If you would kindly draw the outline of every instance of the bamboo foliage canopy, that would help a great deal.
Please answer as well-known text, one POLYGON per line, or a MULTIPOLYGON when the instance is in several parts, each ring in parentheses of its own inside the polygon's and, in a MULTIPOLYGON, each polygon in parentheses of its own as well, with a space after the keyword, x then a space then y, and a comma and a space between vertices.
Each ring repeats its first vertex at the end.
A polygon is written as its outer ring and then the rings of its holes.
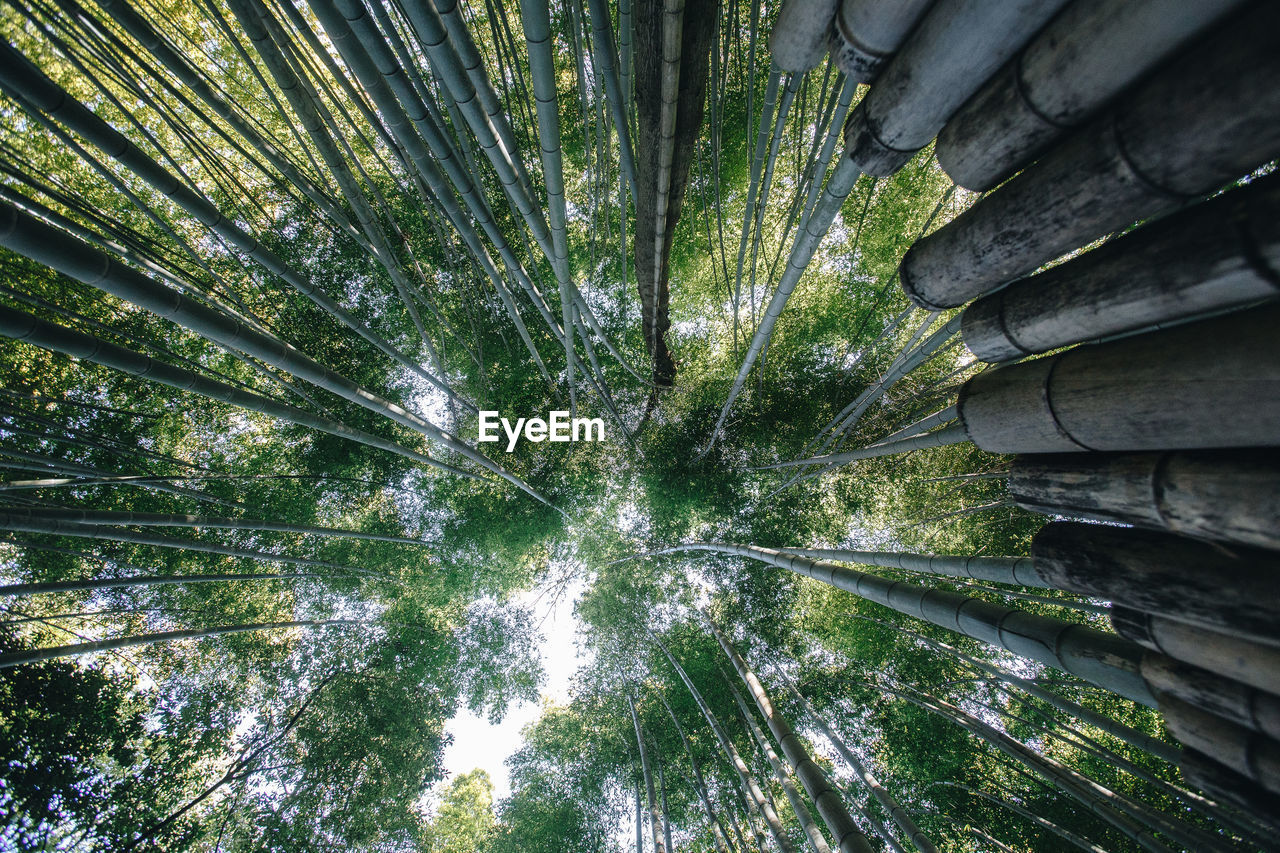
POLYGON ((1272 844, 1280 799, 1280 656, 1277 652, 1280 351, 1274 339, 1280 272, 1280 17, 1263 1, 879 0, 10 0, 0 8, 0 805, 0 848, 22 850, 712 851, 1249 850, 1272 844), (504 765, 458 735, 469 714, 494 724, 530 721, 504 765), (546 636, 575 633, 576 660, 546 636))

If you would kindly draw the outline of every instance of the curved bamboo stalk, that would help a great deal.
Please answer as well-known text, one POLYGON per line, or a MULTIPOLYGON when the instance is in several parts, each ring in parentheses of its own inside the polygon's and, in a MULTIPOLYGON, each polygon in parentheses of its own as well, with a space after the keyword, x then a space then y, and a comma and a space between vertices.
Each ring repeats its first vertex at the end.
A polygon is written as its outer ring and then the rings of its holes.
POLYGON ((779 819, 772 801, 758 786, 747 765, 686 672, 659 638, 650 631, 649 635, 661 650, 689 691, 716 737, 726 758, 736 772, 747 797, 748 804, 762 815, 781 853, 797 853, 779 819))
MULTIPOLYGON (((588 0, 592 28, 593 64, 604 79, 605 88, 619 147, 619 167, 634 197, 636 190, 636 170, 634 153, 627 114, 627 104, 618 77, 618 61, 612 33, 612 21, 606 0, 588 0)), ((624 237, 621 243, 625 246, 626 241, 624 237)))
POLYGON ((915 823, 909 815, 869 769, 820 716, 791 679, 779 668, 774 669, 811 719, 902 831, 920 853, 937 853, 937 849, 929 838, 915 823))
POLYGON ((773 772, 776 779, 783 789, 805 836, 814 853, 830 853, 830 847, 811 815, 806 804, 790 778, 768 739, 755 720, 752 712, 736 687, 730 683, 729 688, 750 731, 759 748, 764 754, 773 772))
MULTIPOLYGON (((0 306, 0 335, 118 370, 127 374, 152 381, 333 435, 385 450, 443 471, 474 479, 476 475, 375 435, 235 387, 219 382, 88 335, 0 306)), ((169 491, 197 496, 203 493, 142 478, 138 483, 169 491)), ((83 468, 69 472, 102 479, 106 477, 94 469, 83 468)))
POLYGON ((93 652, 115 650, 174 641, 182 639, 201 638, 237 633, 305 627, 322 627, 334 625, 349 625, 366 624, 364 620, 333 619, 254 623, 172 631, 93 641, 83 643, 0 654, 0 669, 59 658, 79 656, 93 652))
POLYGON ((857 596, 1066 672, 1152 708, 1157 704, 1138 671, 1142 647, 1135 642, 1082 625, 1033 614, 954 593, 899 581, 893 581, 829 563, 821 563, 758 546, 712 543, 694 543, 672 547, 668 552, 697 550, 747 557, 786 569, 842 589, 857 596))
POLYGON ((528 485, 442 429, 319 364, 285 342, 247 328, 243 324, 191 300, 35 220, 7 204, 0 204, 0 244, 72 277, 145 308, 175 322, 225 348, 239 350, 435 440, 511 483, 542 503, 549 503, 528 485))

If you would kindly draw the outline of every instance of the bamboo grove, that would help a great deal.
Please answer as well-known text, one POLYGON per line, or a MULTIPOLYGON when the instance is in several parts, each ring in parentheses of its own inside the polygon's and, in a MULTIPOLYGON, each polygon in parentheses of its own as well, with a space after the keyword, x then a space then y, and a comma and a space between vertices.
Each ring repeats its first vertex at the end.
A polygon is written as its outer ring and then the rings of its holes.
POLYGON ((19 850, 771 851, 1270 850, 1280 810, 1278 319, 1280 24, 1274 4, 1236 0, 787 0, 466 0, 4 0, 0 29, 0 848, 19 850), (545 685, 537 609, 574 595, 580 660, 566 702, 546 701, 509 762, 511 793, 497 799, 483 770, 445 778, 446 723, 465 708, 497 722, 545 685), (517 419, 561 411, 606 424, 604 442, 478 441, 481 411, 517 419))

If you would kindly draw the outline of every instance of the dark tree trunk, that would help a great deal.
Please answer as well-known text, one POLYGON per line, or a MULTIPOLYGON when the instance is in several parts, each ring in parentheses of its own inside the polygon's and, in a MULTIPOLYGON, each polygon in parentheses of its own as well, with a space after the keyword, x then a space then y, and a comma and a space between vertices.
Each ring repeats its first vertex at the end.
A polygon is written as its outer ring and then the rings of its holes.
POLYGON ((656 232, 660 216, 657 207, 660 194, 658 184, 662 102, 661 92, 663 3, 657 0, 635 4, 635 100, 638 125, 636 152, 636 232, 634 237, 635 267, 641 303, 646 345, 654 360, 654 382, 670 386, 678 368, 664 338, 669 326, 669 266, 671 242, 678 220, 703 117, 710 51, 719 13, 719 0, 685 0, 684 6, 675 125, 675 139, 660 258, 656 246, 656 232))

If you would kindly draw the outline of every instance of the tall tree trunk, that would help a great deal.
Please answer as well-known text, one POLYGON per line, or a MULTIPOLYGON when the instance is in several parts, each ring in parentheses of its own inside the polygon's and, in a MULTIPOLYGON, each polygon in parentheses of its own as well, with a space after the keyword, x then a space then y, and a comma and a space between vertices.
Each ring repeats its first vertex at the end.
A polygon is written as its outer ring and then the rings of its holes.
POLYGON ((710 52, 719 11, 719 0, 668 0, 637 4, 634 13, 635 42, 636 162, 636 193, 635 266, 646 346, 654 360, 653 381, 659 385, 672 385, 677 367, 665 338, 668 327, 670 244, 680 217, 690 167, 703 118, 710 52), (670 100, 673 85, 679 85, 674 100, 670 100))

